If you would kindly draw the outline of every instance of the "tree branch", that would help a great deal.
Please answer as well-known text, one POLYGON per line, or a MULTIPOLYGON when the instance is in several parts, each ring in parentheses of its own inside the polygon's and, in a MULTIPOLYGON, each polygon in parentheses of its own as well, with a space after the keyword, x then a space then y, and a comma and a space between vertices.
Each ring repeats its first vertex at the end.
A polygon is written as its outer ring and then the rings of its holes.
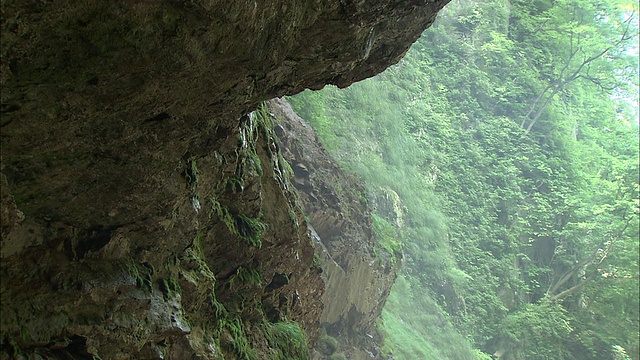
POLYGON ((558 289, 562 285, 567 282, 580 267, 587 266, 600 251, 604 251, 604 253, 596 265, 592 273, 587 277, 575 285, 549 298, 550 301, 556 301, 579 290, 598 275, 602 269, 602 265, 608 256, 614 244, 624 233, 629 226, 634 216, 630 216, 625 219, 625 224, 610 241, 604 240, 598 248, 594 252, 594 253, 571 270, 571 274, 565 273, 558 284, 554 285, 552 290, 548 291, 546 295, 549 295, 558 289), (607 244, 605 251, 602 248, 604 244, 607 244))
POLYGON ((575 38, 575 33, 570 30, 569 41, 569 55, 559 73, 539 94, 531 105, 528 111, 524 116, 521 122, 520 127, 524 129, 527 134, 530 132, 557 93, 561 91, 566 85, 578 79, 582 78, 590 81, 604 90, 611 90, 615 89, 615 85, 609 86, 603 84, 603 80, 593 76, 589 75, 589 71, 591 63, 601 58, 613 49, 619 47, 623 42, 633 38, 629 33, 631 24, 635 14, 635 9, 624 22, 626 25, 619 39, 610 46, 592 56, 585 58, 570 75, 565 77, 565 73, 569 68, 576 55, 582 50, 580 37, 575 38), (581 74, 586 66, 587 74, 581 74), (540 101, 547 96, 544 101, 540 107, 540 101), (551 94, 546 96, 551 89, 551 94), (531 117, 535 113, 535 115, 531 117))

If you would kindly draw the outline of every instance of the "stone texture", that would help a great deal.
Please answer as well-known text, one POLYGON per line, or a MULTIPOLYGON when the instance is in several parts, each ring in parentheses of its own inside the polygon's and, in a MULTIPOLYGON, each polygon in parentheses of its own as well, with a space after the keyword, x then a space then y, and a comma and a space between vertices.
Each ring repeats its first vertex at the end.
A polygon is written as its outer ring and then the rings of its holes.
MULTIPOLYGON (((35 354, 48 359, 83 358, 125 359, 251 357, 244 352, 243 341, 250 343, 260 357, 273 351, 261 328, 264 321, 297 321, 313 342, 317 334, 323 288, 305 223, 284 175, 278 147, 269 125, 245 116, 263 100, 330 83, 343 86, 372 75, 399 60, 409 46, 432 21, 445 1, 159 1, 7 1, 2 2, 0 45, 2 180, 2 284, 2 357, 35 354), (288 283, 276 287, 283 275, 288 283)), ((351 261, 330 247, 338 261, 351 261)))
POLYGON ((316 252, 320 255, 326 289, 323 300, 325 307, 321 317, 321 323, 327 333, 337 338, 344 350, 350 346, 367 346, 372 353, 376 351, 366 335, 375 333, 374 324, 380 315, 400 265, 401 254, 388 254, 385 249, 377 244, 372 233, 371 211, 364 189, 356 178, 342 171, 322 146, 313 130, 292 109, 284 99, 275 99, 268 102, 269 107, 277 121, 275 131, 282 144, 283 157, 291 164, 294 176, 291 180, 296 189, 313 230, 312 236, 317 242, 316 252), (398 257, 395 262, 390 259, 398 257))

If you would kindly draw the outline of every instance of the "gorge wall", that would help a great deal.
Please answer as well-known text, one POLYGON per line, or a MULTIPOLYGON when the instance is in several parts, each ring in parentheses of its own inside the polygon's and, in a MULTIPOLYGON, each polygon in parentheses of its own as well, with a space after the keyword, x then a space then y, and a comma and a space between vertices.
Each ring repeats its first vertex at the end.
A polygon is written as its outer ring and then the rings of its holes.
MULTIPOLYGON (((289 104, 284 99, 274 99, 267 102, 272 115, 276 120, 275 132, 282 145, 282 152, 292 169, 292 181, 311 226, 310 232, 315 242, 318 260, 323 270, 322 276, 326 286, 323 300, 324 308, 320 320, 325 335, 338 340, 341 352, 348 353, 350 359, 370 358, 369 354, 378 355, 379 345, 374 341, 375 323, 381 312, 398 270, 402 254, 389 254, 385 248, 378 245, 372 232, 371 210, 365 189, 359 185, 359 180, 343 171, 323 147, 312 128, 296 115, 289 104)), ((329 352, 320 345, 319 358, 329 352)))
MULTIPOLYGON (((1 358, 36 356, 47 359, 85 358, 128 359, 306 358, 306 348, 317 339, 320 321, 365 326, 381 303, 369 308, 353 303, 357 316, 350 321, 341 310, 323 312, 322 295, 325 289, 319 261, 314 261, 314 243, 300 202, 296 200, 271 117, 263 111, 251 112, 264 100, 330 84, 342 86, 375 74, 400 59, 447 1, 271 1, 102 1, 32 2, 3 0, 0 62, 2 174, 1 358)), ((339 267, 354 263, 330 240, 326 250, 339 267)), ((310 222, 323 220, 310 211, 310 222)))

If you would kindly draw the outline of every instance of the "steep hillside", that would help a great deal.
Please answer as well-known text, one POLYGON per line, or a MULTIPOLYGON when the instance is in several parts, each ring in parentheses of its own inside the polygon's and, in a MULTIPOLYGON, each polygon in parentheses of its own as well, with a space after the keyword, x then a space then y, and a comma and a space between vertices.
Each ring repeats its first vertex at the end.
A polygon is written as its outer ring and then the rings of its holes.
POLYGON ((638 71, 638 3, 633 1, 602 2, 586 0, 552 1, 487 0, 451 2, 400 63, 380 75, 343 89, 328 87, 320 91, 307 91, 289 99, 295 111, 318 131, 318 136, 341 166, 361 179, 370 199, 387 198, 404 210, 400 223, 394 214, 375 208, 374 227, 402 242, 405 264, 387 300, 379 327, 387 334, 385 351, 398 359, 592 359, 639 359, 638 240, 639 236, 638 71))

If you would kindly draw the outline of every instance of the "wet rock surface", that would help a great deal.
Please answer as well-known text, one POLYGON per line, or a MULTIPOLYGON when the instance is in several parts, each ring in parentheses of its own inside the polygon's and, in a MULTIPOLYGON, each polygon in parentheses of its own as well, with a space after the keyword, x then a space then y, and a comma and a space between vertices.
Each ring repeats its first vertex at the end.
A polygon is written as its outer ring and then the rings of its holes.
MULTIPOLYGON (((310 344, 317 336, 322 309, 323 282, 307 227, 284 171, 271 123, 257 115, 246 116, 264 100, 330 83, 342 86, 375 74, 398 60, 447 1, 301 1, 297 2, 211 1, 3 1, 1 14, 0 115, 2 158, 2 263, 0 269, 2 293, 2 358, 37 355, 49 359, 101 357, 105 359, 268 358, 279 345, 269 335, 268 324, 295 323, 306 332, 310 344)), ((327 247, 341 269, 352 261, 338 242, 327 247)), ((326 232, 343 220, 327 218, 326 232)), ((293 171, 303 175, 311 169, 296 166, 293 171)))

